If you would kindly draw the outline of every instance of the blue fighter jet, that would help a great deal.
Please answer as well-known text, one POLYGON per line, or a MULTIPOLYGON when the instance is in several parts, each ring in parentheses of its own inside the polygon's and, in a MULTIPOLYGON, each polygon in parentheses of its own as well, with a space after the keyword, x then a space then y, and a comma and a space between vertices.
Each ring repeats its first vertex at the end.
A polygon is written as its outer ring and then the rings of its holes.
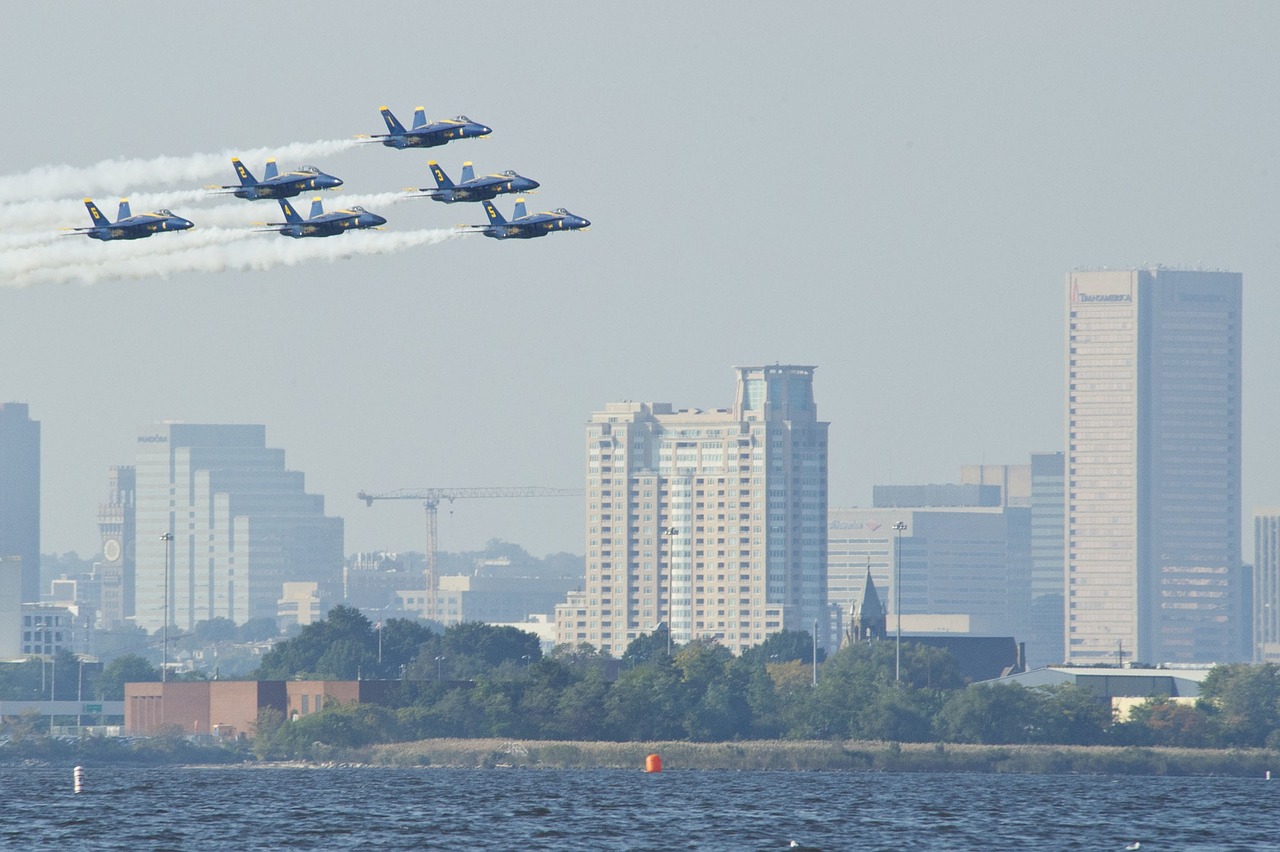
POLYGON ((541 184, 509 170, 501 173, 485 175, 477 178, 474 173, 473 165, 469 161, 463 164, 460 183, 455 185, 435 160, 428 163, 438 188, 419 188, 425 196, 444 203, 453 203, 463 201, 480 201, 492 199, 501 194, 508 193, 517 194, 534 190, 541 184))
POLYGON ((388 134, 379 134, 368 137, 372 141, 379 141, 386 146, 400 149, 413 148, 436 147, 458 139, 482 137, 492 132, 491 128, 460 115, 454 119, 427 121, 424 107, 416 107, 412 129, 407 130, 395 117, 387 106, 382 106, 380 111, 388 129, 388 134))
POLYGON ((490 225, 464 225, 459 227, 468 232, 477 232, 496 239, 528 239, 542 237, 553 232, 584 229, 590 226, 590 221, 561 208, 552 211, 527 214, 524 198, 516 201, 512 220, 508 221, 498 212, 492 201, 484 201, 484 208, 490 221, 490 225))
POLYGON ((186 230, 193 227, 193 223, 164 209, 132 216, 128 199, 121 199, 116 222, 110 222, 91 199, 85 198, 84 202, 93 223, 93 227, 67 229, 78 235, 82 234, 90 238, 104 241, 142 239, 161 232, 186 230))
POLYGON ((305 220, 296 212, 288 201, 279 198, 279 204, 286 221, 282 223, 267 223, 267 227, 258 230, 277 232, 294 238, 317 237, 327 237, 344 233, 350 230, 376 228, 387 223, 383 217, 370 213, 358 206, 325 214, 322 200, 317 196, 313 201, 309 217, 305 220))
POLYGON ((240 186, 221 186, 216 188, 239 198, 251 200, 295 197, 303 192, 336 188, 343 184, 342 180, 322 172, 314 166, 303 166, 280 175, 274 158, 267 161, 263 180, 258 182, 238 158, 232 158, 231 162, 240 181, 240 186))

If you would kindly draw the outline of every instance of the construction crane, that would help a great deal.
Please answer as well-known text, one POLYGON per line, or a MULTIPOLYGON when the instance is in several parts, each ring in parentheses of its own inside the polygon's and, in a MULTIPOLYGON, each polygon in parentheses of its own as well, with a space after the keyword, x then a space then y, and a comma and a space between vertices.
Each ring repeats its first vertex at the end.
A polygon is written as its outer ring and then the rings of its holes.
POLYGON ((371 508, 375 500, 392 500, 409 499, 422 501, 426 515, 426 565, 425 569, 426 593, 426 611, 432 619, 439 615, 437 602, 439 589, 437 519, 439 503, 444 500, 451 502, 457 499, 489 498, 548 497, 584 496, 586 492, 582 489, 563 489, 536 486, 530 487, 449 488, 405 489, 379 494, 370 494, 361 490, 356 496, 371 508))

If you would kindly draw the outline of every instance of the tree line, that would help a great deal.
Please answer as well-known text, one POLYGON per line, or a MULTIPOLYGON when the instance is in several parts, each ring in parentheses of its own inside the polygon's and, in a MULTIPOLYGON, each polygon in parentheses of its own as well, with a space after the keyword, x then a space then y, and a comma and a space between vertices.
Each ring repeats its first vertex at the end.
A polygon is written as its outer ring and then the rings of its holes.
MULTIPOLYGON (((316 743, 343 747, 441 737, 628 741, 683 740, 707 742, 759 739, 859 739, 907 742, 1100 744, 1280 748, 1280 668, 1273 664, 1218 666, 1208 673, 1194 706, 1155 697, 1137 708, 1126 721, 1115 721, 1109 705, 1085 687, 1026 688, 1016 685, 967 686, 954 660, 945 650, 903 642, 900 681, 896 681, 893 642, 858 643, 814 660, 810 634, 784 630, 738 656, 711 642, 670 645, 663 629, 633 641, 621 659, 608 658, 589 646, 561 647, 544 656, 535 636, 513 628, 466 623, 439 630, 414 620, 394 619, 375 625, 356 609, 341 606, 265 654, 251 679, 401 680, 400 698, 392 707, 368 704, 337 706, 289 722, 269 710, 259 722, 254 748, 263 757, 307 756, 316 743)), ((159 672, 141 657, 125 656, 108 664, 92 685, 95 696, 122 698, 124 681, 159 680, 159 672)), ((28 694, 38 687, 40 662, 19 663, 28 694)), ((6 674, 0 670, 0 694, 8 694, 6 674)), ((75 685, 57 681, 58 698, 75 685)))

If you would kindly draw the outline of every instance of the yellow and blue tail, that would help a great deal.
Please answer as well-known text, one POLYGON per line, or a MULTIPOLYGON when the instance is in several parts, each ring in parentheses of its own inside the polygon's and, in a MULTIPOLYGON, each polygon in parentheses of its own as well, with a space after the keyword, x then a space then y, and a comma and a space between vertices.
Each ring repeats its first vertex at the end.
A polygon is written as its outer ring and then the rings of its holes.
POLYGON ((489 220, 492 225, 504 225, 507 221, 497 209, 491 200, 484 201, 484 207, 489 220))
POLYGON ((239 158, 233 157, 231 160, 233 167, 242 186, 256 186, 258 182, 243 164, 239 158))
POLYGON ((119 203, 117 217, 117 222, 131 217, 131 211, 129 202, 127 198, 122 198, 119 203))
POLYGON ((519 197, 516 201, 513 213, 513 219, 520 219, 527 216, 527 210, 525 200, 519 197))
POLYGON ((304 220, 291 205, 290 202, 284 199, 277 199, 286 222, 290 224, 301 224, 304 220))
POLYGON ((415 108, 413 123, 413 127, 415 130, 423 127, 428 124, 424 107, 420 106, 415 108))
POLYGON ((314 219, 324 214, 323 203, 321 197, 315 197, 313 200, 310 212, 309 218, 314 219))
POLYGON ((454 188, 454 184, 450 178, 446 175, 436 161, 429 161, 428 165, 432 175, 440 189, 450 189, 454 188))
POLYGON ((278 169, 276 160, 272 158, 267 160, 264 173, 264 180, 269 180, 278 176, 278 169))
POLYGON ((460 180, 464 183, 474 180, 474 171, 473 164, 469 161, 463 163, 461 176, 460 180))
POLYGON ((380 112, 388 129, 388 132, 392 135, 404 135, 406 130, 402 124, 397 120, 388 107, 384 106, 380 108, 380 112))
POLYGON ((93 201, 85 197, 84 202, 94 226, 104 226, 112 223, 107 219, 93 201))

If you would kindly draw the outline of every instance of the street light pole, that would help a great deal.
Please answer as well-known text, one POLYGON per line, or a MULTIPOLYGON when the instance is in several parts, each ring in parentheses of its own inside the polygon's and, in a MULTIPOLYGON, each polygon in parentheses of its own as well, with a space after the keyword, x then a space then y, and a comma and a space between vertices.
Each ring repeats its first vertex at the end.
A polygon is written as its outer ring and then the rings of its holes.
POLYGON ((813 626, 812 667, 813 671, 812 685, 816 688, 817 682, 817 651, 818 645, 817 638, 818 620, 814 619, 813 626))
POLYGON ((169 588, 171 548, 174 537, 172 532, 165 532, 159 539, 164 543, 165 555, 164 592, 162 642, 162 683, 167 682, 168 642, 169 608, 169 599, 170 595, 169 588))
POLYGON ((901 654, 901 595, 900 572, 901 548, 901 532, 907 528, 906 523, 900 520, 893 524, 896 542, 896 551, 894 565, 894 579, 895 613, 896 626, 895 631, 895 683, 900 682, 901 654))

